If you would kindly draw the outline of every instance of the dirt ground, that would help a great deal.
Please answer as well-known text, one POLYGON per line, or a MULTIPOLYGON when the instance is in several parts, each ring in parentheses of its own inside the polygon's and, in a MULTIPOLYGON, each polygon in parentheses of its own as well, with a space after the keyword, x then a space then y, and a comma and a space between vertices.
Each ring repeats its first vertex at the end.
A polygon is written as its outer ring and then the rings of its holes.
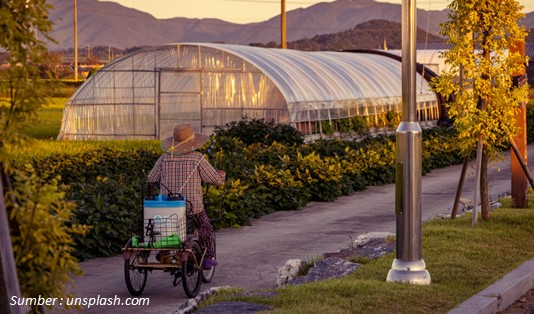
POLYGON ((534 289, 531 289, 508 308, 504 311, 498 313, 500 314, 534 314, 534 289))

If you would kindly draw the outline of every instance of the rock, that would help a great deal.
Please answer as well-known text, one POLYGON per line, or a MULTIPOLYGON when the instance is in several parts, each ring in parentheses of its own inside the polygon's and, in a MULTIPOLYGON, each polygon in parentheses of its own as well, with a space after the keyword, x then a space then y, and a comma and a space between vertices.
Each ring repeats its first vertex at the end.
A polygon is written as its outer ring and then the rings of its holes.
POLYGON ((194 313, 207 313, 228 314, 249 313, 253 313, 263 311, 268 311, 273 309, 268 306, 264 305, 245 302, 221 302, 211 305, 200 310, 194 313))
POLYGON ((502 207, 502 203, 498 202, 494 202, 490 203, 490 210, 494 210, 494 209, 502 207))
POLYGON ((459 207, 459 212, 463 212, 471 210, 474 208, 473 205, 473 201, 469 199, 465 198, 460 198, 459 202, 459 206, 462 206, 462 208, 459 207))
POLYGON ((369 243, 371 241, 377 239, 383 239, 387 237, 393 236, 394 238, 395 234, 394 233, 386 232, 372 232, 358 236, 356 240, 354 240, 353 245, 353 247, 362 247, 369 243))
POLYGON ((310 268, 309 273, 305 276, 301 276, 289 281, 288 284, 298 284, 323 280, 342 277, 347 275, 358 269, 361 264, 349 262, 345 260, 335 257, 328 257, 323 259, 322 259, 315 262, 314 267, 310 268))
POLYGON ((196 297, 192 299, 188 300, 188 301, 181 305, 177 312, 174 313, 176 314, 188 314, 194 312, 197 308, 199 304, 200 303, 208 298, 219 290, 224 289, 228 289, 232 287, 226 286, 222 287, 213 287, 208 290, 201 293, 196 297))
MULTIPOLYGON (((281 268, 282 272, 279 271, 276 287, 280 287, 289 284, 297 284, 345 276, 358 269, 360 264, 347 261, 350 259, 361 257, 373 259, 381 256, 395 249, 395 242, 385 240, 386 237, 395 236, 395 234, 386 232, 373 232, 367 234, 361 235, 351 244, 350 248, 331 253, 325 253, 323 259, 316 261, 306 276, 291 277, 281 277, 286 273, 285 271, 292 260, 290 260, 281 268)), ((301 263, 299 267, 302 265, 302 261, 298 260, 301 263)))
POLYGON ((355 240, 350 248, 344 249, 337 252, 325 253, 323 257, 336 257, 348 260, 360 257, 372 259, 377 258, 394 250, 396 245, 395 241, 386 241, 384 237, 395 236, 391 233, 372 233, 360 236, 355 240))
POLYGON ((275 285, 275 287, 280 287, 284 286, 291 280, 297 276, 300 270, 300 269, 304 263, 305 262, 299 259, 291 259, 286 262, 282 267, 278 269, 277 275, 277 279, 275 285))

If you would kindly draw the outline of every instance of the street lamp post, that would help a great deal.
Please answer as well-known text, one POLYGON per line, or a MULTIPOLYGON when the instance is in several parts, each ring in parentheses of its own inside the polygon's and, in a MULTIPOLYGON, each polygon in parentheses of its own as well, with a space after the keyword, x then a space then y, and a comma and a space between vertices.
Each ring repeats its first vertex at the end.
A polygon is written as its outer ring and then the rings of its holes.
POLYGON ((402 121, 396 131, 396 144, 397 150, 396 175, 396 257, 387 276, 387 282, 401 282, 415 284, 430 284, 431 280, 422 257, 421 223, 422 219, 421 195, 422 155, 422 131, 417 120, 416 103, 416 7, 415 0, 403 0, 402 7, 402 121))

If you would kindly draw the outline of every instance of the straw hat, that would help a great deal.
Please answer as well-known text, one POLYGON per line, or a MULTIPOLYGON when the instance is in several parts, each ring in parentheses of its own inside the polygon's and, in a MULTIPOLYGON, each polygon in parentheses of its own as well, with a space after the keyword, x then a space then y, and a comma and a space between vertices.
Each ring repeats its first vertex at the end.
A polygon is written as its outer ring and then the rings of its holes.
POLYGON ((187 124, 180 124, 175 126, 172 137, 169 137, 163 140, 161 144, 162 149, 167 152, 180 154, 192 151, 202 146, 208 140, 208 136, 204 134, 198 133, 194 133, 192 127, 187 124))

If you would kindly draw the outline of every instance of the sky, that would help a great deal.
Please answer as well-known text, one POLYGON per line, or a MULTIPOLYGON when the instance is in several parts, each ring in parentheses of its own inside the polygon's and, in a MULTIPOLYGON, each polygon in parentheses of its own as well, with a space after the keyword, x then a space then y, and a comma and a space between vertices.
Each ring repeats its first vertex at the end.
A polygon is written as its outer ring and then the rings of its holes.
MULTIPOLYGON (((126 7, 134 8, 141 11, 146 12, 158 18, 171 18, 175 17, 198 18, 216 18, 235 23, 243 24, 264 21, 279 14, 281 9, 281 0, 99 0, 116 2, 126 7)), ((450 1, 448 0, 414 0, 418 8, 428 10, 440 10, 445 9, 450 1)), ((286 0, 286 12, 292 10, 299 8, 304 8, 320 2, 331 2, 335 0, 286 0)), ((525 13, 534 11, 534 0, 521 0, 519 1, 525 8, 525 13)), ((376 0, 382 2, 387 2, 401 4, 403 0, 376 0)))

